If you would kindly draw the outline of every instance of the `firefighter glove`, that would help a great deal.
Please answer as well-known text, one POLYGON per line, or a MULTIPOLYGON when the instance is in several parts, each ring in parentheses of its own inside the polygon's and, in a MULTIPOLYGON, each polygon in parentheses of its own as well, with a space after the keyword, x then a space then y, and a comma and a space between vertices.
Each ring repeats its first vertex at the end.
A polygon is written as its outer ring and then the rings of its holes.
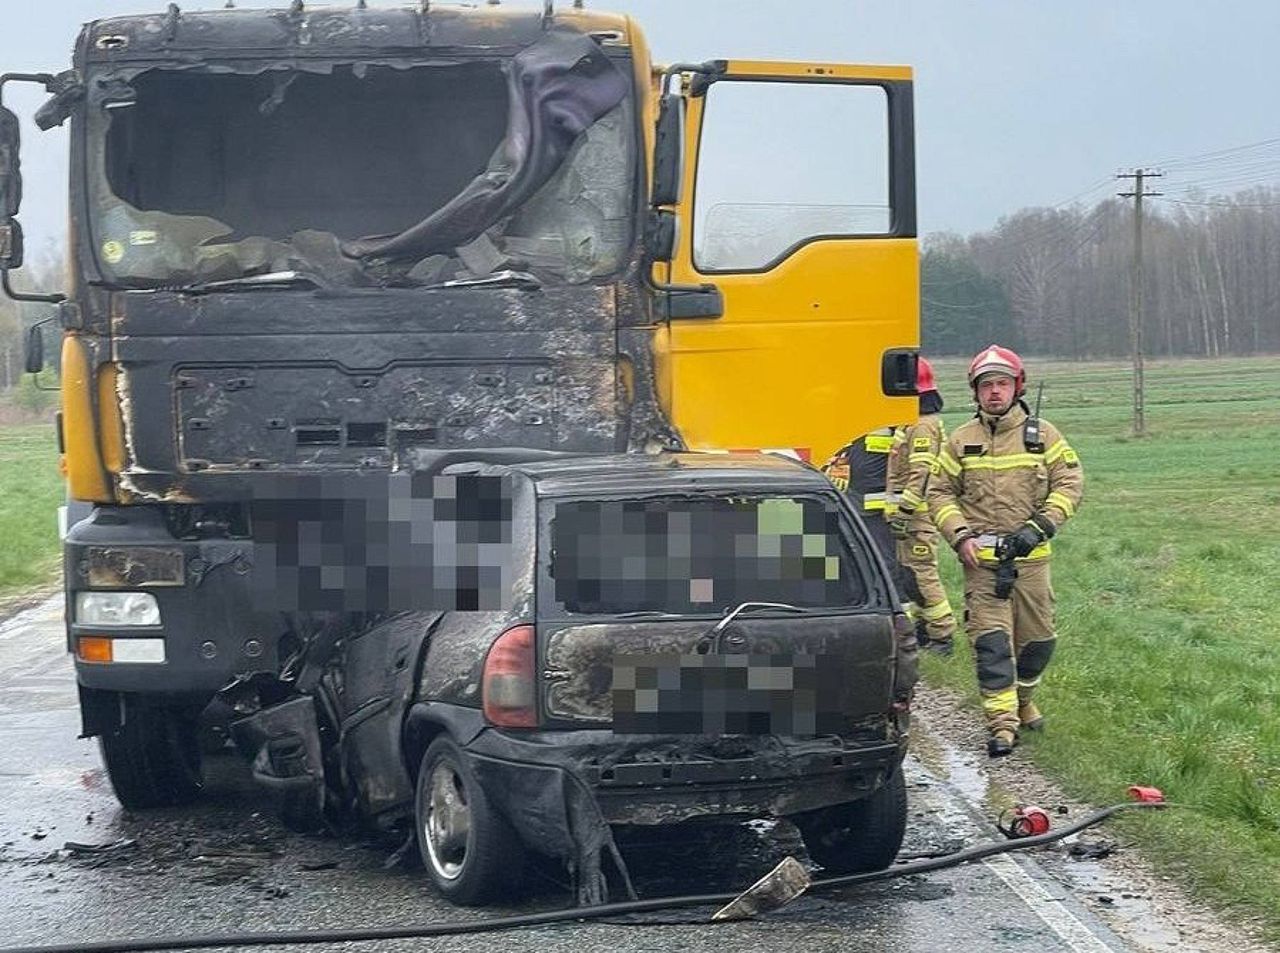
POLYGON ((1028 555, 1047 538, 1043 530, 1035 522, 1028 520, 1020 529, 1008 537, 1008 544, 1014 557, 1024 557, 1028 555))

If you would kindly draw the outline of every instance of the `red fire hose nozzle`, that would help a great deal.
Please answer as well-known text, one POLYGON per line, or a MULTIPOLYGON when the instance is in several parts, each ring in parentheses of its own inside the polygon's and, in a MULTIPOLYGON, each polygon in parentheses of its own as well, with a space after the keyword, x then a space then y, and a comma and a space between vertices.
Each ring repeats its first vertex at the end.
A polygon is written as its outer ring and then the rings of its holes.
POLYGON ((1132 799, 1138 802, 1147 803, 1163 803, 1165 799, 1161 790, 1155 787, 1134 785, 1128 788, 1127 792, 1132 799))

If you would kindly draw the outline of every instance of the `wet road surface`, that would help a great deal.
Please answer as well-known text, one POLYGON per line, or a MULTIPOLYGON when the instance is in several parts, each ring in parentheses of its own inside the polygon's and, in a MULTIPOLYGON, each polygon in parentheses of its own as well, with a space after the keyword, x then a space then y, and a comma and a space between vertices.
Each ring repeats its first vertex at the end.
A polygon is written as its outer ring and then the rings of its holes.
MULTIPOLYGON (((361 834, 306 836, 288 833, 262 806, 243 765, 230 753, 206 759, 207 796, 196 806, 131 815, 117 806, 93 742, 79 739, 73 669, 64 649, 59 598, 0 622, 0 947, 155 936, 412 924, 564 907, 570 898, 554 869, 533 874, 530 895, 518 906, 473 913, 437 899, 421 871, 388 862, 400 841, 361 834)), ((959 868, 807 896, 763 919, 735 924, 690 923, 711 913, 699 908, 660 912, 607 923, 567 924, 505 933, 353 944, 344 950, 534 950, 715 951, 750 948, 806 951, 1100 951, 1128 949, 1076 901, 1068 887, 1021 853, 959 868)), ((789 852, 806 859, 795 829, 785 822, 721 824, 627 838, 623 849, 642 897, 729 891, 748 885, 789 852)), ((941 769, 908 761, 911 816, 903 858, 946 852, 998 835, 962 795, 973 771, 967 759, 950 754, 941 769)))

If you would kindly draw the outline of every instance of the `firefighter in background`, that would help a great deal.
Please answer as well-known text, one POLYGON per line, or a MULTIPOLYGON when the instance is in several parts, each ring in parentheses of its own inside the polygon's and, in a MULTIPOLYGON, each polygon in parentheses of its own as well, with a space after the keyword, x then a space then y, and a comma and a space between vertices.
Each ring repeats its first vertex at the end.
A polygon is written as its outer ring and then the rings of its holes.
POLYGON ((856 509, 860 511, 863 521, 892 572, 896 581, 898 577, 895 544, 886 522, 886 510, 889 506, 890 496, 887 490, 888 460, 893 447, 894 428, 882 428, 860 437, 836 452, 821 469, 836 487, 846 494, 856 509))
POLYGON ((920 646, 948 658, 954 651, 953 638, 956 626, 950 603, 938 572, 937 555, 938 531, 930 515, 926 495, 931 472, 946 436, 941 416, 943 405, 930 364, 922 357, 918 360, 917 383, 920 416, 917 423, 897 429, 889 462, 888 489, 891 495, 888 526, 896 541, 897 559, 903 570, 908 613, 915 623, 920 646))
POLYGON ((927 498, 934 520, 964 565, 966 630, 973 647, 979 685, 989 731, 988 752, 993 758, 1009 754, 1016 744, 1019 729, 1039 730, 1045 721, 1031 698, 1054 652, 1053 593, 1050 576, 1050 540, 1075 512, 1081 501, 1084 478, 1078 457, 1055 427, 1032 416, 1023 400, 1027 381, 1021 358, 1010 350, 993 344, 975 356, 967 375, 979 411, 945 441, 930 479, 927 498))

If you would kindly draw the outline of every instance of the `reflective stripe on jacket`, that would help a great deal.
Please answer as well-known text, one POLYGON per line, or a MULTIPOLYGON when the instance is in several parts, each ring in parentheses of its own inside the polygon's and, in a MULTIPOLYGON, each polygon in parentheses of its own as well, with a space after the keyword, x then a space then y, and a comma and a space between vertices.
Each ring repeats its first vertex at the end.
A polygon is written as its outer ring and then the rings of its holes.
POLYGON ((855 505, 866 511, 882 512, 893 507, 895 498, 887 492, 888 461, 893 445, 893 428, 883 428, 860 437, 833 455, 822 469, 835 485, 846 493, 855 505))

